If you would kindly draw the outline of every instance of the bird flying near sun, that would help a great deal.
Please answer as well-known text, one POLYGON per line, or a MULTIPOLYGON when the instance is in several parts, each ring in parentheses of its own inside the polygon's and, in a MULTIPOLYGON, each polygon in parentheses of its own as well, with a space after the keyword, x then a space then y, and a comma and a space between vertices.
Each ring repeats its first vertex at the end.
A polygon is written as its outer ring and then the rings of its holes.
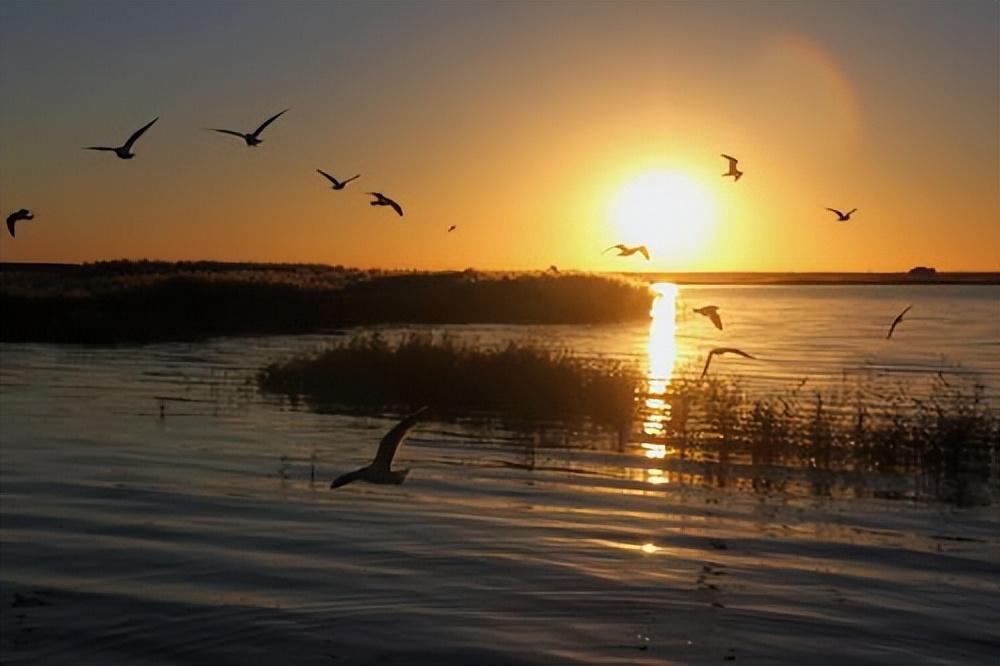
POLYGON ((123 145, 118 147, 93 146, 84 148, 89 150, 106 151, 114 152, 120 159, 131 159, 136 155, 130 151, 133 145, 158 119, 157 117, 133 133, 123 145))
POLYGON ((348 183, 360 177, 360 173, 341 181, 339 181, 329 174, 320 169, 316 169, 317 172, 323 176, 329 181, 331 182, 333 190, 341 190, 345 188, 348 183))
POLYGON ((239 137, 243 139, 248 147, 254 147, 263 141, 258 137, 265 128, 279 117, 290 109, 286 109, 268 118, 254 131, 250 133, 244 133, 225 129, 209 128, 214 131, 239 137))
POLYGON ((756 357, 753 356, 736 348, 715 348, 709 351, 701 377, 705 377, 707 373, 713 357, 719 355, 730 353, 738 355, 749 359, 756 360, 756 357))
POLYGON ((858 210, 857 207, 851 210, 846 212, 846 213, 836 209, 830 208, 825 209, 837 215, 838 221, 846 221, 850 220, 852 214, 858 210))
POLYGON ((377 198, 369 203, 372 206, 390 206, 399 216, 403 216, 403 211, 400 205, 395 201, 379 192, 369 192, 367 193, 377 198))
POLYGON ((718 306, 710 305, 699 308, 694 308, 694 312, 695 312, 709 318, 718 330, 723 330, 723 326, 721 318, 718 314, 718 306))
POLYGON ((650 259, 650 255, 645 245, 641 245, 632 247, 629 247, 623 244, 617 244, 605 249, 602 253, 603 254, 613 249, 618 249, 619 251, 616 256, 630 256, 634 254, 639 253, 643 255, 647 261, 650 259))
POLYGON ((726 154, 721 154, 721 156, 727 160, 729 164, 727 173, 722 174, 723 177, 732 176, 734 177, 734 182, 738 181, 743 174, 744 173, 737 168, 738 159, 726 154))
POLYGON ((27 220, 32 220, 35 216, 27 209, 22 208, 11 213, 6 219, 6 224, 11 237, 15 237, 15 225, 18 221, 27 220))
POLYGON ((893 321, 887 334, 886 339, 890 339, 894 331, 898 324, 902 322, 905 314, 912 308, 912 304, 904 309, 893 321))

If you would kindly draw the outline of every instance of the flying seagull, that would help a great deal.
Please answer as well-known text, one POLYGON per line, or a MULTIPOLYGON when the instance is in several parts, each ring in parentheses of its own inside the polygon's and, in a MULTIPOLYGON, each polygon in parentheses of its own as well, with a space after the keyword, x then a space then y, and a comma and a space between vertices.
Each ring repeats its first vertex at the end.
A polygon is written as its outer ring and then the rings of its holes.
POLYGON ((449 233, 457 229, 457 227, 456 225, 452 225, 448 228, 447 232, 449 232, 449 233))
POLYGON ((29 210, 22 208, 10 214, 6 219, 6 224, 11 237, 15 237, 15 225, 18 221, 25 220, 30 220, 34 218, 34 216, 29 210))
POLYGON ((123 145, 119 147, 115 147, 93 146, 84 148, 90 150, 107 151, 114 152, 120 159, 131 159, 136 155, 130 151, 133 145, 143 133, 157 121, 157 117, 133 133, 123 145))
POLYGON ((904 309, 893 321, 887 334, 886 339, 891 338, 894 330, 899 323, 903 321, 904 315, 912 308, 912 304, 904 309))
POLYGON ((613 249, 618 249, 619 251, 616 256, 630 256, 638 252, 644 256, 647 261, 650 257, 648 250, 645 245, 641 245, 632 247, 628 247, 623 244, 617 244, 605 249, 602 253, 603 254, 613 249))
POLYGON ((728 160, 729 164, 729 168, 727 172, 721 175, 724 177, 729 176, 734 176, 734 182, 739 180, 744 173, 737 168, 738 159, 725 154, 721 154, 722 157, 728 160))
POLYGON ((319 169, 315 170, 332 183, 332 190, 342 190, 350 182, 360 177, 360 173, 355 175, 342 181, 339 181, 329 174, 319 169))
POLYGON ((367 193, 377 198, 369 203, 372 206, 390 206, 399 216, 403 216, 403 211, 400 205, 393 200, 378 192, 369 192, 367 193))
POLYGON ((260 133, 270 124, 289 109, 285 109, 269 118, 265 121, 252 133, 244 133, 225 129, 209 128, 213 131, 224 133, 240 137, 246 142, 247 146, 252 147, 257 145, 262 142, 259 138, 260 133))
POLYGON ((337 488, 357 480, 378 484, 402 484, 410 470, 392 471, 391 466, 394 455, 408 433, 417 422, 420 416, 428 409, 425 405, 396 424, 381 440, 375 457, 369 465, 337 477, 331 484, 330 488, 337 488))
POLYGON ((728 353, 732 353, 751 359, 756 360, 756 358, 738 349, 725 347, 726 348, 715 348, 709 351, 701 377, 703 377, 707 374, 712 358, 716 355, 720 355, 728 353))
POLYGON ((722 330, 723 326, 721 318, 718 314, 718 310, 717 306, 712 305, 699 308, 694 308, 694 312, 700 314, 709 318, 718 330, 722 330))
POLYGON ((836 214, 838 218, 838 221, 848 221, 853 213, 859 209, 855 208, 845 213, 839 210, 831 208, 827 208, 825 209, 836 214))

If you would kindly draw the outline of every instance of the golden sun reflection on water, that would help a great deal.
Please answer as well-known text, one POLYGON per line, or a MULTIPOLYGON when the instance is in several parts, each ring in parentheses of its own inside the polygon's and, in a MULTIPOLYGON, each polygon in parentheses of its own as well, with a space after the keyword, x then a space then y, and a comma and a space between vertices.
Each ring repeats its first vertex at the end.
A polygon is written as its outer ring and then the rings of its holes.
MULTIPOLYGON (((677 356, 676 335, 676 302, 678 290, 674 283, 657 283, 651 286, 656 295, 650 311, 651 321, 647 349, 649 370, 648 379, 648 394, 652 396, 663 395, 672 377, 677 356)), ((646 406, 651 409, 670 409, 662 399, 651 397, 646 400, 646 406)))
MULTIPOLYGON (((668 455, 676 454, 676 449, 663 442, 668 434, 667 426, 672 412, 671 405, 666 394, 672 378, 677 356, 676 331, 676 306, 678 287, 671 283, 657 283, 651 286, 656 294, 650 313, 651 318, 647 348, 648 359, 647 394, 644 401, 643 434, 652 441, 641 441, 642 454, 648 459, 665 461, 668 455)), ((651 485, 662 485, 670 482, 669 476, 663 469, 649 468, 645 470, 645 482, 651 485)))

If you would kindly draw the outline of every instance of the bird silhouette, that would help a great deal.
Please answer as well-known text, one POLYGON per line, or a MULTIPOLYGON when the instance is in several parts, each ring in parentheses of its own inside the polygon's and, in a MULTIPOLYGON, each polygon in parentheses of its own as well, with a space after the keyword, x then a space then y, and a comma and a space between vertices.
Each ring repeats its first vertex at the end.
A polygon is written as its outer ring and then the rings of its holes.
POLYGON ((372 206, 390 206, 399 216, 403 216, 403 211, 400 205, 393 200, 378 192, 369 192, 367 193, 377 198, 369 203, 372 206))
POLYGON ((285 109, 269 118, 260 125, 256 130, 251 133, 244 133, 225 129, 209 128, 213 131, 228 134, 242 138, 246 143, 247 146, 252 147, 261 143, 262 141, 259 137, 260 133, 270 124, 289 109, 285 109))
POLYGON ((329 174, 317 168, 316 171, 332 183, 332 190, 342 190, 350 182, 360 177, 360 173, 355 175, 342 181, 339 181, 329 174))
POLYGON ((27 220, 32 220, 35 216, 27 209, 22 208, 9 214, 6 219, 6 224, 11 237, 15 237, 15 225, 18 221, 27 220))
POLYGON ((715 348, 709 351, 701 377, 705 377, 708 371, 712 358, 716 355, 720 355, 728 353, 732 353, 751 359, 756 360, 755 357, 738 349, 725 347, 726 348, 715 348))
POLYGON ((694 312, 695 312, 709 318, 718 330, 722 330, 723 326, 721 318, 718 314, 718 310, 717 306, 712 305, 699 308, 694 308, 694 312))
POLYGON ((448 228, 447 232, 449 232, 449 233, 457 229, 457 227, 456 225, 452 225, 448 228))
POLYGON ((730 176, 734 176, 734 182, 739 180, 744 173, 737 168, 738 159, 725 154, 720 155, 729 161, 729 166, 728 171, 722 175, 723 177, 730 176))
POLYGON ((337 488, 357 480, 378 484, 402 484, 410 470, 392 471, 391 466, 393 458, 399 447, 409 432, 417 422, 419 418, 428 408, 423 406, 402 420, 385 435, 380 442, 374 459, 369 465, 337 477, 331 484, 330 488, 337 488))
POLYGON ((893 321, 887 334, 886 339, 890 339, 897 325, 902 322, 905 314, 912 308, 912 304, 904 309, 893 321))
POLYGON ((602 253, 603 254, 613 249, 618 249, 619 251, 616 256, 630 256, 638 252, 644 256, 646 260, 650 260, 650 255, 645 245, 641 245, 632 247, 629 247, 623 244, 617 244, 605 249, 602 253))
POLYGON ((548 269, 547 268, 547 272, 550 272, 554 274, 559 274, 560 272, 557 266, 555 265, 550 265, 548 269))
POLYGON ((836 214, 838 218, 838 221, 848 221, 853 213, 859 209, 855 208, 845 213, 839 210, 831 208, 827 208, 825 209, 836 214))
POLYGON ((117 147, 94 146, 83 148, 88 150, 107 151, 114 152, 120 159, 131 159, 136 155, 130 151, 133 145, 143 133, 157 121, 157 117, 139 129, 134 132, 122 146, 117 147))

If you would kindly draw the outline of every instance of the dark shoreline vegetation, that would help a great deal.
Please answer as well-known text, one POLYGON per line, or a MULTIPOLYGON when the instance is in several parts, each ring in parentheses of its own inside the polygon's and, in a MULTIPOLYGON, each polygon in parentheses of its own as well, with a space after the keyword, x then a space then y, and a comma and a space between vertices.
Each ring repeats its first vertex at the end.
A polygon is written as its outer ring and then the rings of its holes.
POLYGON ((997 464, 1000 459, 1000 423, 978 386, 960 386, 936 379, 930 399, 910 398, 901 386, 892 398, 875 400, 862 384, 824 393, 799 387, 779 395, 753 396, 736 380, 718 376, 701 381, 681 375, 662 396, 646 396, 646 379, 635 368, 609 359, 590 359, 521 342, 488 349, 458 342, 447 336, 411 334, 393 344, 375 333, 334 344, 321 352, 266 366, 257 376, 260 389, 321 411, 394 409, 401 412, 427 403, 437 418, 497 418, 524 432, 562 422, 573 434, 603 432, 603 441, 621 448, 628 441, 664 445, 677 454, 664 463, 689 472, 695 464, 704 478, 725 486, 727 469, 746 468, 755 488, 780 491, 792 473, 808 476, 815 493, 829 493, 845 482, 856 490, 870 488, 873 478, 904 482, 908 491, 896 491, 899 497, 930 496, 963 504, 982 503, 978 496, 1000 491, 997 464), (642 433, 643 423, 658 422, 663 431, 653 435, 642 433), (647 398, 664 401, 647 405, 647 398))
POLYGON ((197 340, 213 336, 320 332, 349 326, 398 323, 449 324, 478 323, 574 324, 615 322, 647 318, 653 295, 645 283, 625 278, 577 273, 484 273, 471 270, 438 273, 366 271, 339 266, 197 262, 110 261, 78 266, 4 266, 0 274, 0 341, 110 344, 197 340))

